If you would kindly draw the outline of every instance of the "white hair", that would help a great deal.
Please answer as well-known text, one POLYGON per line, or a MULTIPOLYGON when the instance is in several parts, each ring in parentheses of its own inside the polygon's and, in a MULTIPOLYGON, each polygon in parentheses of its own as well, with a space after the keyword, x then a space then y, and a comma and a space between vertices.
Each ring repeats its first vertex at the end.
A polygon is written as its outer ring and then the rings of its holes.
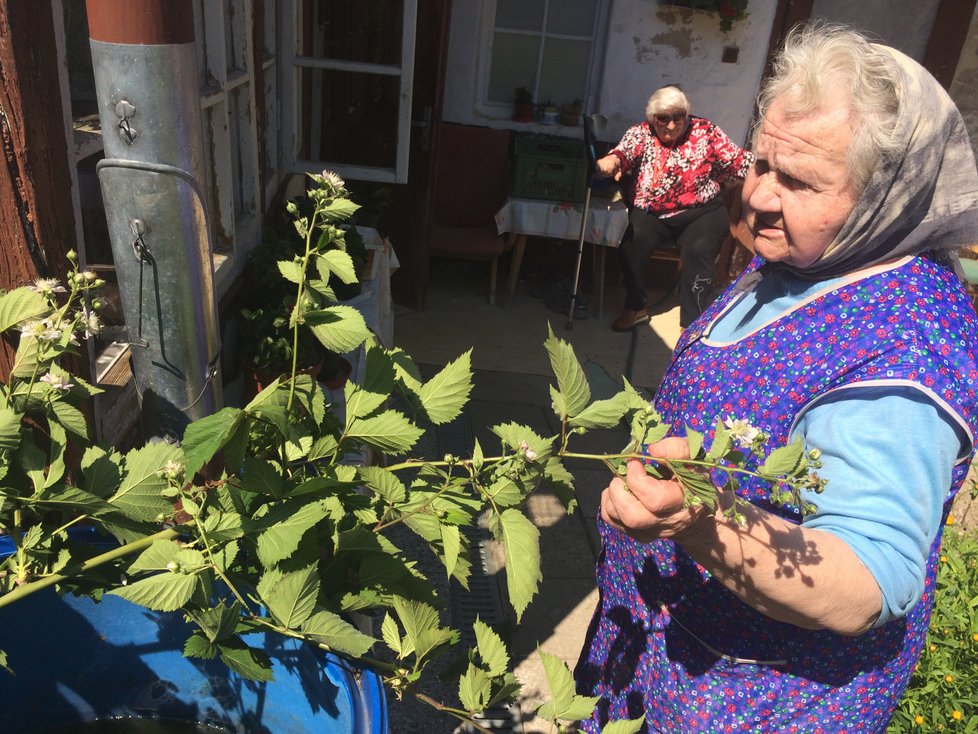
POLYGON ((690 105, 688 99, 681 89, 673 85, 668 85, 655 90, 649 98, 646 104, 646 118, 651 122, 654 115, 681 109, 688 115, 690 111, 690 105))
POLYGON ((772 74, 763 84, 758 97, 758 122, 752 135, 755 146, 763 118, 776 99, 787 116, 805 115, 820 109, 830 91, 847 89, 853 128, 847 159, 847 167, 856 191, 861 192, 881 159, 895 144, 892 135, 899 108, 898 73, 891 56, 861 33, 842 25, 816 22, 797 26, 790 31, 779 54, 774 61, 772 74))

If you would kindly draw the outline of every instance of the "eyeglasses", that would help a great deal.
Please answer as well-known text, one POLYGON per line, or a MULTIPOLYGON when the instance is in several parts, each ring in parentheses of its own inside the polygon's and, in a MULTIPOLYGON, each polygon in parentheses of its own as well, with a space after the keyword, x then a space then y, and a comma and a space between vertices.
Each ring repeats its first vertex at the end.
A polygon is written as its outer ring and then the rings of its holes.
POLYGON ((679 112, 671 115, 665 114, 654 114, 653 118, 656 123, 663 126, 668 125, 670 121, 677 124, 683 123, 687 117, 687 113, 683 112, 679 112))

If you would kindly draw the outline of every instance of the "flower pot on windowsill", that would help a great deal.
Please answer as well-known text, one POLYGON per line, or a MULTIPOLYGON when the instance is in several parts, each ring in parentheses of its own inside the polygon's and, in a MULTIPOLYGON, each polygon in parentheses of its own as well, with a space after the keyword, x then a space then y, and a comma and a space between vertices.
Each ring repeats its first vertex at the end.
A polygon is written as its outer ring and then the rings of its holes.
POLYGON ((534 122, 534 104, 531 102, 514 102, 514 111, 511 120, 515 122, 534 122))

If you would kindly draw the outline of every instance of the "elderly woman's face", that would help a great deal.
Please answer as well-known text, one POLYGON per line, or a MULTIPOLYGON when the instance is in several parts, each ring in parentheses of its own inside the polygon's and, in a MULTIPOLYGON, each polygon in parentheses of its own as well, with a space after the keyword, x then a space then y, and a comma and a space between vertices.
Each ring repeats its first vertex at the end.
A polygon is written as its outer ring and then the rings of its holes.
POLYGON ((753 235, 756 253, 769 261, 783 261, 800 268, 808 267, 819 258, 836 236, 852 211, 858 196, 851 185, 845 162, 851 135, 848 107, 843 99, 829 100, 820 110, 804 117, 789 118, 783 114, 777 99, 769 108, 756 143, 757 162, 746 177, 743 193, 746 222, 753 235))
POLYGON ((666 110, 652 115, 651 123, 656 135, 663 144, 667 146, 675 145, 682 136, 688 126, 688 114, 681 108, 670 110, 666 110))

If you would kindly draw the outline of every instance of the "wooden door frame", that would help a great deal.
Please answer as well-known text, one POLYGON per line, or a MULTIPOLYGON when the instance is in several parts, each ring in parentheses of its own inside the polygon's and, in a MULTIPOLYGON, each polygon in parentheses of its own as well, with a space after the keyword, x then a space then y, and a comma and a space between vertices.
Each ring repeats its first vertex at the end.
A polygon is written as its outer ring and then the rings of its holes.
POLYGON ((431 199, 439 125, 442 118, 452 0, 418 0, 418 26, 412 106, 412 123, 408 185, 395 188, 390 223, 401 225, 389 233, 401 265, 392 278, 392 296, 397 303, 418 310, 425 306, 429 267, 429 253, 428 234, 430 223, 431 199), (422 150, 423 138, 427 138, 427 150, 422 150), (430 114, 425 114, 425 106, 430 106, 430 114))

